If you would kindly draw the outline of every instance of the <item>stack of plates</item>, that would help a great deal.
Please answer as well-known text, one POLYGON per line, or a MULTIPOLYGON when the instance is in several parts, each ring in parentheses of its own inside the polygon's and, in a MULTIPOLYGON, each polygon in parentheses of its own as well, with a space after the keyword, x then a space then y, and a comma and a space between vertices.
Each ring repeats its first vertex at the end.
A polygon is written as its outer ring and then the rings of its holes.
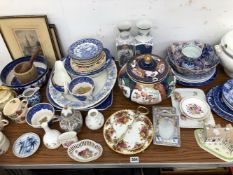
POLYGON ((219 85, 213 88, 208 92, 207 97, 207 101, 209 104, 212 110, 219 116, 231 122, 233 122, 233 79, 231 79, 222 85, 219 85))
POLYGON ((103 48, 103 46, 101 42, 95 39, 83 39, 76 42, 69 47, 69 54, 64 60, 64 66, 66 70, 72 78, 83 76, 91 76, 95 84, 93 94, 92 93, 93 98, 82 101, 79 100, 70 94, 65 94, 59 91, 55 88, 51 82, 51 77, 48 83, 47 88, 46 94, 49 101, 54 107, 61 110, 64 106, 68 106, 74 109, 81 110, 85 111, 90 109, 95 108, 99 110, 104 110, 111 106, 113 100, 112 89, 116 81, 117 75, 117 70, 115 62, 112 58, 109 50, 103 48))

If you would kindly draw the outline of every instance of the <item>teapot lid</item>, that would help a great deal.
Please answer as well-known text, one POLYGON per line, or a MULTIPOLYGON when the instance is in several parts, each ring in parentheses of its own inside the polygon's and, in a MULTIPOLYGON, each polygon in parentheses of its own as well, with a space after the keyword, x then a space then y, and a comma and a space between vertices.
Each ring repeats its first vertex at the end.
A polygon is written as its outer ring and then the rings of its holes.
POLYGON ((126 66, 127 66, 127 70, 126 68, 128 74, 134 81, 138 82, 147 83, 149 84, 159 82, 163 80, 167 75, 170 69, 168 64, 165 60, 160 57, 156 55, 150 54, 144 54, 142 55, 137 56, 133 59, 129 60, 129 61, 126 66))
POLYGON ((226 52, 232 56, 233 56, 233 30, 230 31, 223 36, 221 40, 221 45, 226 52))

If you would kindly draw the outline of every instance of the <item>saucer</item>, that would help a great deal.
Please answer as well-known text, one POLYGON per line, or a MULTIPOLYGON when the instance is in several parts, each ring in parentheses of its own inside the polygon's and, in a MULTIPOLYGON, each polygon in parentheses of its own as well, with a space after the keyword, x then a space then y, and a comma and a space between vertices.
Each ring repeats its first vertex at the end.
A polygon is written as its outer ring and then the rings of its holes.
POLYGON ((30 156, 34 154, 38 149, 40 145, 40 138, 37 134, 30 132, 22 135, 15 141, 12 150, 13 148, 13 154, 18 157, 21 158, 25 158, 30 156))

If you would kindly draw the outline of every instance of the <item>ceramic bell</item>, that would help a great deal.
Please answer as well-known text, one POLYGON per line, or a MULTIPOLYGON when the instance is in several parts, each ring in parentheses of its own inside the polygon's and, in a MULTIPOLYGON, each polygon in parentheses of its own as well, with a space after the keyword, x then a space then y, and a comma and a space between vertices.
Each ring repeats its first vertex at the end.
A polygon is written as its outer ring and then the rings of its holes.
POLYGON ((104 122, 104 118, 103 114, 99 112, 99 111, 95 109, 90 109, 92 110, 89 110, 85 120, 85 123, 88 128, 92 130, 96 130, 101 128, 103 126, 104 122))
POLYGON ((80 132, 81 128, 82 128, 83 122, 82 116, 80 111, 76 110, 74 110, 71 108, 67 106, 66 106, 62 109, 61 114, 61 115, 60 119, 59 124, 62 130, 63 129, 65 131, 73 131, 80 132))
POLYGON ((61 133, 57 130, 53 129, 51 129, 48 127, 48 123, 47 122, 43 122, 41 125, 41 126, 44 130, 45 131, 45 135, 43 137, 43 142, 45 146, 49 149, 54 149, 58 148, 61 144, 58 140, 58 136, 59 137, 61 133))

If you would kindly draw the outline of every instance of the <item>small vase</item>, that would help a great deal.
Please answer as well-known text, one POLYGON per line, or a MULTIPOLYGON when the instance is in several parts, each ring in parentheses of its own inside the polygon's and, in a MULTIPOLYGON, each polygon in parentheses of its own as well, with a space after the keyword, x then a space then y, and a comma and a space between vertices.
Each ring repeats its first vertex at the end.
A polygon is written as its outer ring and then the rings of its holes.
POLYGON ((51 130, 48 126, 48 123, 45 122, 41 124, 41 125, 45 132, 45 135, 43 137, 43 142, 45 146, 49 149, 55 149, 59 147, 61 143, 58 140, 59 135, 61 134, 58 130, 52 129, 51 130))
POLYGON ((100 129, 103 126, 104 122, 104 118, 103 114, 99 112, 99 111, 95 109, 90 109, 92 110, 89 110, 85 120, 86 125, 89 129, 94 130, 100 129))

